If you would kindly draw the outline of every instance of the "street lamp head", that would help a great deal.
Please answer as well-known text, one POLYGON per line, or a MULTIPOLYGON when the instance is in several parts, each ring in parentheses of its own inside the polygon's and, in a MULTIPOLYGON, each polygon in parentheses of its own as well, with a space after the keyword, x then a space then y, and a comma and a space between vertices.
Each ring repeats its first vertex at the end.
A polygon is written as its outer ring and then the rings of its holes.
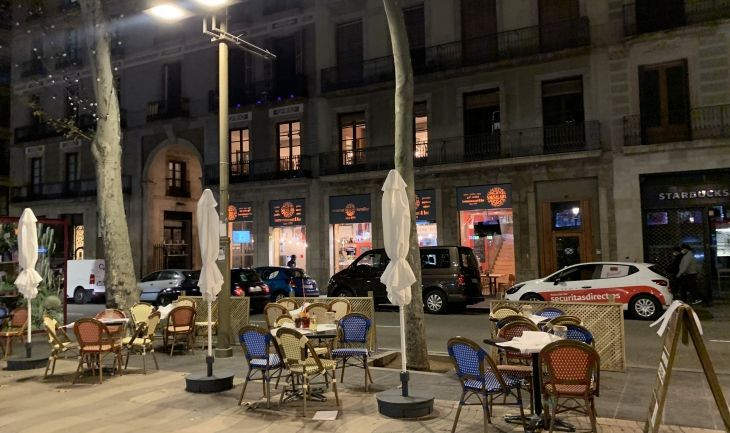
POLYGON ((209 8, 218 8, 229 5, 231 3, 233 3, 229 0, 195 0, 198 4, 204 7, 209 8))
POLYGON ((162 21, 169 22, 176 22, 182 20, 191 16, 191 13, 186 9, 178 5, 171 2, 159 4, 144 11, 146 13, 162 21))

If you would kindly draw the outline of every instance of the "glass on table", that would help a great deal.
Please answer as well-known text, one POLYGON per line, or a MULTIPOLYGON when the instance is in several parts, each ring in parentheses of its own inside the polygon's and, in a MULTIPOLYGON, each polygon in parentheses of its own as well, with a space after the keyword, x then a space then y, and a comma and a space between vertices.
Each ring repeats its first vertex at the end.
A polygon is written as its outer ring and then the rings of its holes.
POLYGON ((567 327, 563 325, 555 325, 553 328, 554 335, 562 339, 566 339, 567 337, 567 327))

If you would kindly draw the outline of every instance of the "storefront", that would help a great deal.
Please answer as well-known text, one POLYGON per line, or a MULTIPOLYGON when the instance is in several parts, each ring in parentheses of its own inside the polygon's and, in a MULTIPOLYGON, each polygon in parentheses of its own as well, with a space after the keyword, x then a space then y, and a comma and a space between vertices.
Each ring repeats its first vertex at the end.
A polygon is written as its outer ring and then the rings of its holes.
POLYGON ((254 249, 253 206, 251 202, 229 203, 228 210, 228 234, 231 240, 230 252, 231 260, 231 265, 233 268, 242 267, 254 267, 254 249))
POLYGON ((727 213, 730 209, 730 170, 715 170, 699 172, 654 174, 640 176, 643 226, 644 261, 666 267, 671 261, 671 248, 683 244, 691 246, 699 267, 698 271, 698 283, 717 294, 730 291, 730 217, 727 213))
POLYGON ((438 242, 437 232, 436 211, 436 203, 435 190, 430 189, 426 190, 416 190, 416 221, 419 246, 436 246, 438 242))
POLYGON ((274 200, 270 202, 269 253, 269 266, 286 266, 293 254, 296 258, 296 266, 305 269, 306 265, 307 244, 305 222, 305 199, 296 199, 274 200))
POLYGON ((471 186, 457 188, 457 207, 459 211, 461 245, 472 247, 479 262, 481 272, 493 274, 502 279, 515 272, 512 200, 511 184, 471 186))
POLYGON ((372 248, 372 231, 370 194, 362 195, 336 196, 330 197, 329 207, 330 211, 330 257, 332 257, 332 274, 347 267, 362 253, 372 248))

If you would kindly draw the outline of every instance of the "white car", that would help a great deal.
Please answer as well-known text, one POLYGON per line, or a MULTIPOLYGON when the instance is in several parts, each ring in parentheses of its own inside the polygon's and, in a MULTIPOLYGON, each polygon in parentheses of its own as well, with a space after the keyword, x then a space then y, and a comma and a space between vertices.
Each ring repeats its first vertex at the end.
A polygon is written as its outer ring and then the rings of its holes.
POLYGON ((506 291, 506 300, 552 301, 559 302, 607 302, 610 295, 615 295, 616 301, 624 304, 624 310, 628 309, 633 316, 639 319, 649 319, 657 317, 672 301, 673 297, 669 289, 669 281, 657 272, 655 265, 643 263, 605 262, 593 262, 573 265, 556 272, 545 278, 518 283, 506 291))
POLYGON ((141 290, 140 301, 155 304, 158 302, 158 297, 161 292, 166 289, 171 289, 179 286, 193 271, 180 269, 167 269, 151 273, 146 276, 137 284, 139 289, 141 290))

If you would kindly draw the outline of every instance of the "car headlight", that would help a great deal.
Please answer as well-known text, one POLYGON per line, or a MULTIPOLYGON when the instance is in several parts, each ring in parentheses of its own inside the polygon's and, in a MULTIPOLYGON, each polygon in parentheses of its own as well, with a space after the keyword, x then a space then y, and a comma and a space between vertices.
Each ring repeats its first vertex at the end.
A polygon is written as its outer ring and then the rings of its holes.
POLYGON ((525 283, 521 283, 513 286, 508 289, 507 288, 506 294, 513 294, 515 293, 525 285, 525 283))

